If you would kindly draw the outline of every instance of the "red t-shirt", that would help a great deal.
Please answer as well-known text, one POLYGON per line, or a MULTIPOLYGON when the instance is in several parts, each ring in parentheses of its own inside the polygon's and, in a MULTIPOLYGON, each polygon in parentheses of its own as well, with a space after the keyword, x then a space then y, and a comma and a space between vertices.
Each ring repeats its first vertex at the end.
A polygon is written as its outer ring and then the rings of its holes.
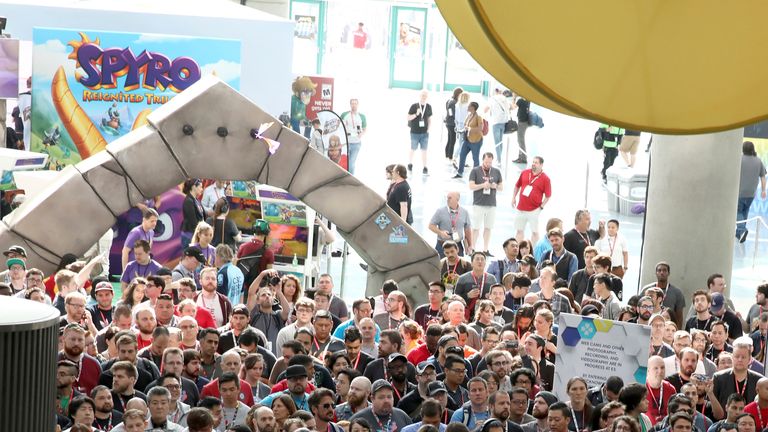
POLYGON ((754 419, 756 423, 756 431, 762 431, 768 424, 768 408, 758 408, 757 402, 751 402, 744 407, 744 412, 750 414, 754 419))
POLYGON ((655 424, 663 419, 668 413, 668 402, 671 396, 677 392, 674 386, 666 380, 663 380, 661 388, 655 389, 647 385, 649 391, 647 392, 648 408, 646 413, 653 424, 655 424))
POLYGON ((152 341, 152 340, 151 336, 149 340, 146 340, 141 337, 140 333, 136 332, 137 342, 138 346, 138 350, 140 350, 151 345, 152 341))
POLYGON ((353 32, 353 47, 359 49, 365 49, 367 42, 367 33, 364 31, 359 29, 353 32))
MULTIPOLYGON (((253 392, 249 383, 241 379, 240 384, 241 391, 238 397, 238 399, 249 407, 254 405, 253 392)), ((215 379, 204 386, 200 394, 200 399, 210 396, 220 399, 220 394, 218 384, 218 379, 215 379)))
MULTIPOLYGON (((242 244, 239 248, 237 256, 239 258, 251 255, 256 255, 263 245, 263 241, 259 239, 253 239, 252 241, 242 244)), ((266 269, 268 265, 274 264, 274 252, 266 247, 259 262, 258 270, 255 274, 259 273, 266 269)), ((249 287, 244 287, 243 288, 245 292, 249 287)))
POLYGON ((407 359, 412 365, 417 365, 423 361, 427 360, 427 358, 432 355, 427 348, 426 344, 422 344, 410 350, 407 354, 407 359))
MULTIPOLYGON (((287 379, 283 379, 274 385, 271 389, 271 393, 275 393, 284 391, 288 389, 287 379)), ((306 393, 311 393, 315 390, 315 386, 308 381, 305 389, 306 393)))
POLYGON ((515 185, 515 187, 520 189, 519 198, 517 204, 517 209, 523 211, 531 211, 540 207, 544 196, 551 197, 551 184, 548 176, 542 172, 535 176, 530 169, 522 171, 515 185))

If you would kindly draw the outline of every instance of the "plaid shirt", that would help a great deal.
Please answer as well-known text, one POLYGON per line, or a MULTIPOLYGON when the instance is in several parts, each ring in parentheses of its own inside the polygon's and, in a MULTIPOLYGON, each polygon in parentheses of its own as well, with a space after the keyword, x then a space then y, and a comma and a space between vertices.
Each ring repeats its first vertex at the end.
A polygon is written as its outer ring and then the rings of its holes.
POLYGON ((537 297, 541 300, 549 301, 553 313, 556 319, 560 313, 571 313, 573 312, 568 298, 563 295, 556 292, 554 294, 550 301, 544 297, 543 292, 539 292, 537 297))

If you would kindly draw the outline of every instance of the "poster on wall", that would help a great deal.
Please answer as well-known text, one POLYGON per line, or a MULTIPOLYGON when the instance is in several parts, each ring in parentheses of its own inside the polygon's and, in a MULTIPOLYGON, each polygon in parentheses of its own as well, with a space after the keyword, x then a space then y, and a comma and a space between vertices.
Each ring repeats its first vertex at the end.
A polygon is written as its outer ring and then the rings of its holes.
POLYGON ((427 10, 422 8, 397 7, 393 9, 394 17, 394 51, 391 80, 406 83, 417 83, 420 88, 423 78, 424 54, 425 49, 424 40, 427 10))
MULTIPOLYGON (((126 33, 73 29, 35 28, 33 32, 32 115, 31 150, 49 154, 49 169, 60 170, 68 165, 76 163, 104 149, 107 144, 146 124, 148 114, 206 75, 214 74, 234 88, 240 89, 240 41, 233 40, 139 33, 126 33)), ((153 258, 166 266, 173 266, 180 255, 179 231, 182 217, 181 210, 184 196, 177 187, 137 205, 156 208, 161 215, 153 244, 153 258)), ((120 216, 116 224, 111 259, 113 273, 120 273, 120 251, 128 231, 141 222, 141 211, 136 207, 120 216)))
POLYGON ((0 39, 0 99, 17 99, 19 92, 19 52, 20 44, 18 39, 0 39))
POLYGON ((294 131, 303 135, 309 139, 311 132, 311 121, 317 117, 317 113, 324 110, 333 110, 334 90, 334 79, 330 77, 304 76, 299 76, 293 81, 291 89, 292 94, 291 101, 291 126, 294 131))
POLYGON ((579 315, 560 313, 558 321, 559 327, 553 389, 560 400, 567 400, 566 384, 573 376, 581 376, 586 380, 589 388, 603 384, 611 376, 620 376, 625 384, 635 382, 645 384, 650 343, 650 327, 626 322, 596 319, 579 315))
POLYGON ((344 123, 338 114, 329 110, 324 110, 317 113, 317 117, 320 122, 320 126, 322 145, 320 142, 310 141, 316 146, 316 150, 320 151, 330 159, 345 170, 349 171, 348 154, 348 136, 344 123))

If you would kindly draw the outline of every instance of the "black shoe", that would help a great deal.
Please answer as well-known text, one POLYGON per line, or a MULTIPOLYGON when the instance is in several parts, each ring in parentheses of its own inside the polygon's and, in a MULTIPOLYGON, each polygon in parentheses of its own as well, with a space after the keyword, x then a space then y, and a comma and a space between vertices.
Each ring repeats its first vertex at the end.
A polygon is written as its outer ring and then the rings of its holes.
POLYGON ((331 256, 335 258, 341 257, 342 255, 342 251, 340 250, 336 250, 338 251, 332 251, 331 256))
POLYGON ((456 174, 451 178, 456 179, 462 179, 463 177, 463 175, 458 173, 456 174))
POLYGON ((426 176, 427 175, 429 175, 428 170, 427 166, 426 168, 425 166, 422 171, 422 174, 426 176))
POLYGON ((748 234, 748 230, 745 229, 741 235, 739 237, 739 243, 744 243, 746 239, 748 234))
POLYGON ((412 171, 413 164, 409 163, 407 167, 409 172, 412 171))
POLYGON ((493 255, 487 250, 482 253, 487 257, 491 257, 495 256, 493 255))
POLYGON ((521 159, 519 158, 515 160, 511 163, 520 164, 527 164, 527 160, 525 159, 521 159))
POLYGON ((359 265, 363 270, 367 272, 368 270, 368 265, 365 263, 360 263, 359 265))

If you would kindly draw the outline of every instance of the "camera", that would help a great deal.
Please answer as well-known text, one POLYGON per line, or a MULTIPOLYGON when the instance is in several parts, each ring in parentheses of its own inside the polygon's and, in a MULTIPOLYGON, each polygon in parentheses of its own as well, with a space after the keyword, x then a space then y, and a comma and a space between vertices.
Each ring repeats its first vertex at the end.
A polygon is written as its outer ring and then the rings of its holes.
POLYGON ((269 285, 274 286, 279 285, 281 280, 282 279, 278 276, 276 275, 269 278, 269 285))

